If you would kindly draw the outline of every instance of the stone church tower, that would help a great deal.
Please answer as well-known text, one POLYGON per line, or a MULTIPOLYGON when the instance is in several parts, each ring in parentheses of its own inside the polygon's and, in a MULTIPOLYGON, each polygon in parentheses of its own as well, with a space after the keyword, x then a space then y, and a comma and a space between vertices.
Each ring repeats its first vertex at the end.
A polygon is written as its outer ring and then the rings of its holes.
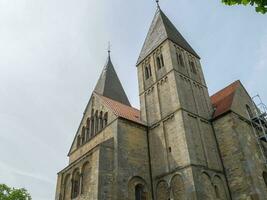
POLYGON ((141 119, 147 123, 148 127, 148 134, 150 150, 153 187, 156 190, 155 195, 159 199, 167 199, 171 192, 171 198, 176 199, 209 199, 208 195, 212 195, 209 190, 208 179, 211 177, 216 177, 216 184, 219 192, 222 199, 229 199, 229 194, 215 137, 210 120, 212 115, 212 107, 210 99, 198 55, 187 42, 162 11, 158 9, 154 18, 141 52, 137 65, 139 82, 139 93, 141 101, 141 119), (173 191, 167 191, 169 182, 173 191), (185 190, 187 194, 185 198, 185 190))
POLYGON ((56 200, 203 200, 228 200, 232 199, 257 200, 267 199, 267 173, 265 160, 267 151, 267 126, 266 117, 253 102, 239 80, 210 97, 208 91, 200 62, 200 58, 197 54, 159 7, 158 7, 137 62, 140 103, 140 111, 132 107, 120 82, 109 55, 105 66, 89 101, 69 152, 69 165, 58 173, 56 200))
POLYGON ((150 148, 153 187, 157 192, 154 194, 160 199, 167 199, 168 193, 172 193, 172 198, 177 199, 209 199, 208 195, 212 195, 209 188, 208 178, 213 177, 217 177, 216 183, 219 192, 222 199, 229 199, 228 190, 214 134, 210 120, 212 113, 212 107, 198 55, 186 41, 162 11, 158 9, 154 18, 141 52, 137 65, 139 82, 139 90, 141 102, 141 119, 148 123, 148 133, 150 148), (173 189, 173 191, 167 191, 169 182, 173 189), (206 184, 206 188, 202 186, 206 184))

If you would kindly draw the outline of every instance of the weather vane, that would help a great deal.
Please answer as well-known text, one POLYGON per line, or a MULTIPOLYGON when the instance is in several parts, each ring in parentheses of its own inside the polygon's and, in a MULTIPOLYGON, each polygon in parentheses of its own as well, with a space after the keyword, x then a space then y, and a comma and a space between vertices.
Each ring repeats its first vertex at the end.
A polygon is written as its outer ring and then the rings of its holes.
POLYGON ((108 42, 108 54, 110 57, 111 49, 111 44, 112 43, 108 42))
POLYGON ((159 0, 156 0, 157 5, 158 9, 159 7, 160 9, 159 0))

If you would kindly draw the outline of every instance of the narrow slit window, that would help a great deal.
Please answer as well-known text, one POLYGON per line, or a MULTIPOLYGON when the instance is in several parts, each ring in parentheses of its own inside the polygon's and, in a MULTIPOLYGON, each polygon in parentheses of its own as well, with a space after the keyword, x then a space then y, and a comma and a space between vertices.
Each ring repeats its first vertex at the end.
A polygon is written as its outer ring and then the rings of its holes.
POLYGON ((102 131, 103 127, 103 112, 101 110, 100 115, 100 128, 102 131))
POLYGON ((83 127, 82 130, 81 144, 83 144, 85 143, 85 136, 86 138, 85 131, 85 127, 83 127))
POLYGON ((89 117, 87 120, 86 133, 86 140, 88 141, 90 138, 90 131, 91 125, 90 121, 91 121, 89 117))
POLYGON ((158 70, 161 69, 161 62, 159 56, 156 58, 157 62, 157 66, 158 70))
POLYGON ((164 59, 162 53, 160 53, 156 58, 157 68, 158 70, 164 67, 164 59))
POLYGON ((152 75, 151 66, 149 63, 148 67, 149 77, 153 76, 152 75))
POLYGON ((149 64, 145 66, 145 76, 146 80, 150 78, 152 76, 151 65, 149 64))
POLYGON ((92 118, 91 123, 91 137, 94 136, 94 118, 92 118))
POLYGON ((164 67, 164 61, 162 53, 160 56, 161 63, 161 67, 164 67))
POLYGON ((99 124, 98 111, 96 111, 95 116, 95 135, 99 130, 99 124))
POLYGON ((148 79, 149 77, 149 71, 147 65, 145 68, 145 78, 148 79))

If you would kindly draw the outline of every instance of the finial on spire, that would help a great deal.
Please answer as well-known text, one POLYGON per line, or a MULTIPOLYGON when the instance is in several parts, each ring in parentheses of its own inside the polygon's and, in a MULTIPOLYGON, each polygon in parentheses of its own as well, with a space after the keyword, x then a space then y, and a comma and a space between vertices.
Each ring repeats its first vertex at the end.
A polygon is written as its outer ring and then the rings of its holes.
POLYGON ((160 9, 159 0, 156 0, 157 5, 158 9, 159 7, 160 9))
POLYGON ((110 58, 111 49, 111 45, 109 41, 108 43, 108 55, 110 58))

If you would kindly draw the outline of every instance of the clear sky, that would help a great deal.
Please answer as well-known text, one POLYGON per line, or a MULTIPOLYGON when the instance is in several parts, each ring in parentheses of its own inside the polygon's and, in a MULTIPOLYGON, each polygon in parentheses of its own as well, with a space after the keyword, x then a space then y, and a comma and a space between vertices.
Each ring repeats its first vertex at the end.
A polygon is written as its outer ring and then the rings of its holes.
MULTIPOLYGON (((82 116, 82 114, 106 60, 108 40, 112 42, 112 60, 131 102, 135 107, 139 107, 137 78, 135 64, 156 9, 155 2, 151 0, 74 0, 0 0, 0 153, 0 181, 15 187, 26 187, 32 195, 34 200, 54 200, 56 173, 67 165, 67 153, 82 116)), ((161 0, 162 9, 201 57, 207 83, 211 94, 237 79, 241 80, 251 95, 258 93, 262 95, 263 100, 267 103, 267 15, 256 14, 253 7, 226 7, 218 0, 161 0)))

